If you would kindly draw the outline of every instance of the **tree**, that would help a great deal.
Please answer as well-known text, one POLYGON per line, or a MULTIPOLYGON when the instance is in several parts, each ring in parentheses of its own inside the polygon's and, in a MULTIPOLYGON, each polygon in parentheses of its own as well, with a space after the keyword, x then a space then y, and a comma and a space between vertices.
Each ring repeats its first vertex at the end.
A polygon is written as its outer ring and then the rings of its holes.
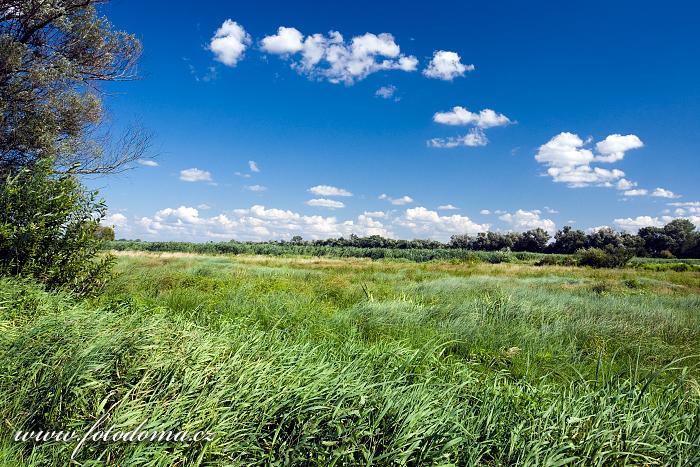
POLYGON ((617 248, 622 246, 622 241, 619 234, 609 227, 604 227, 590 233, 587 237, 587 246, 591 248, 605 249, 608 245, 617 248))
POLYGON ((101 288, 107 279, 112 260, 109 256, 99 256, 101 241, 96 234, 100 227, 99 223, 106 213, 106 208, 103 202, 97 198, 97 192, 86 191, 73 174, 57 174, 51 160, 41 160, 31 168, 25 167, 17 173, 8 176, 0 186, 0 273, 31 277, 44 283, 51 289, 64 288, 79 294, 86 294, 101 288))
POLYGON ((513 246, 513 251, 543 252, 545 249, 547 244, 551 237, 546 231, 541 228, 537 228, 522 233, 513 246))
POLYGON ((663 232, 672 240, 670 250, 672 254, 678 257, 684 257, 687 252, 691 251, 697 242, 697 236, 695 230, 695 226, 689 219, 676 219, 663 226, 663 232))
POLYGON ((110 23, 96 13, 95 6, 102 0, 0 0, 0 180, 4 180, 8 174, 16 173, 45 159, 53 159, 58 170, 81 174, 100 174, 117 172, 128 167, 148 149, 149 135, 138 126, 126 131, 121 137, 112 138, 110 132, 103 124, 103 114, 98 83, 132 79, 137 75, 135 65, 141 51, 141 45, 133 35, 113 30, 110 23))
POLYGON ((111 241, 115 240, 115 235, 113 227, 99 225, 95 231, 95 237, 100 240, 111 241))
POLYGON ((644 242, 644 248, 651 256, 660 256, 663 252, 667 252, 670 256, 672 248, 674 250, 675 244, 673 238, 666 234, 662 228, 654 227, 644 227, 639 230, 638 235, 644 242))
POLYGON ((550 248, 551 252, 565 254, 572 254, 580 249, 585 247, 587 243, 587 240, 585 232, 578 230, 574 230, 569 226, 565 226, 563 229, 556 232, 553 243, 550 248))

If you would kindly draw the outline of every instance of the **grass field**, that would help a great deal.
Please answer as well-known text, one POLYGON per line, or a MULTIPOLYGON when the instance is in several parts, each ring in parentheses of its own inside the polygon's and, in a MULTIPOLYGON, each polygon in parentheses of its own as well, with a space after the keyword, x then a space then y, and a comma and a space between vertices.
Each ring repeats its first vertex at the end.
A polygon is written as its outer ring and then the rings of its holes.
POLYGON ((296 256, 209 256, 179 253, 120 252, 115 277, 100 296, 78 302, 66 296, 45 293, 32 284, 5 279, 0 282, 0 416, 5 427, 0 446, 1 465, 66 465, 75 446, 62 443, 15 443, 8 433, 38 427, 83 430, 107 410, 114 424, 131 430, 145 420, 147 427, 211 431, 217 436, 209 443, 88 443, 76 458, 80 465, 356 465, 692 465, 700 462, 700 272, 635 268, 607 270, 501 262, 374 260, 363 258, 315 258, 296 256))

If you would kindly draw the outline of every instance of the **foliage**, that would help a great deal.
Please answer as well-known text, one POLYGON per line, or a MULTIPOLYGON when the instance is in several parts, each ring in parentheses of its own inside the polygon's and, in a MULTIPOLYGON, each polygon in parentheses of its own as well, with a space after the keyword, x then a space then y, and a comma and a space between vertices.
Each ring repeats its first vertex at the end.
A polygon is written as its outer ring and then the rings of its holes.
POLYGON ((97 15, 94 5, 101 2, 94 0, 0 0, 0 178, 34 164, 41 159, 53 159, 58 168, 76 173, 111 173, 122 169, 142 155, 148 146, 148 134, 136 128, 128 131, 119 138, 111 138, 108 130, 101 127, 103 116, 100 94, 96 85, 100 82, 131 79, 135 76, 135 64, 142 50, 139 41, 133 36, 113 29, 106 19, 97 15))
POLYGON ((620 268, 625 266, 633 256, 632 252, 623 246, 614 246, 609 244, 604 248, 598 248, 592 247, 579 250, 576 254, 576 260, 578 265, 585 266, 589 266, 595 268, 620 268))
POLYGON ((78 294, 86 294, 102 287, 107 277, 111 262, 110 256, 100 255, 101 242, 97 237, 100 219, 104 216, 106 208, 103 202, 97 199, 97 193, 86 191, 72 175, 55 173, 50 161, 43 160, 37 163, 32 169, 24 168, 19 173, 8 176, 0 185, 0 273, 32 277, 44 283, 50 288, 66 288, 78 294))

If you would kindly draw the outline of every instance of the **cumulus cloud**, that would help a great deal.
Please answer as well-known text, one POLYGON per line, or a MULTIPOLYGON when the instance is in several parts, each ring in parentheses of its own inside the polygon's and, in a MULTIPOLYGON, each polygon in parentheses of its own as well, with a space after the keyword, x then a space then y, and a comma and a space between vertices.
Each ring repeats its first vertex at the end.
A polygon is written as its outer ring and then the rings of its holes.
POLYGON ((474 70, 475 68, 473 64, 465 65, 461 63, 461 58, 457 53, 449 51, 438 50, 433 53, 433 56, 428 65, 423 71, 423 75, 427 77, 448 81, 452 81, 454 78, 464 76, 465 72, 474 70))
POLYGON ((308 189, 307 191, 315 195, 322 196, 335 196, 348 197, 353 195, 350 191, 340 188, 334 186, 326 185, 317 185, 308 189))
POLYGON ((137 159, 137 163, 143 166, 150 167, 158 167, 159 165, 157 162, 151 159, 137 159))
POLYGON ((644 196, 648 194, 648 190, 644 189, 633 189, 631 190, 627 190, 622 193, 626 196, 634 197, 639 196, 644 196))
POLYGON ((340 201, 322 198, 313 199, 306 201, 306 205, 317 207, 322 207, 330 209, 337 209, 344 208, 345 204, 340 201))
POLYGON ((394 95, 397 89, 396 87, 392 85, 387 85, 389 86, 383 86, 377 89, 375 93, 375 96, 380 97, 384 99, 391 99, 394 95))
POLYGON ((267 187, 261 185, 255 184, 257 185, 253 185, 245 186, 244 189, 249 191, 256 192, 262 192, 267 190, 267 187))
POLYGON ((433 138, 427 141, 427 146, 434 148, 452 148, 461 146, 474 147, 484 146, 488 144, 488 140, 483 131, 479 128, 472 128, 467 134, 463 136, 443 138, 433 138))
POLYGON ((180 180, 188 182, 192 182, 207 181, 212 182, 212 177, 210 172, 196 168, 191 168, 189 169, 185 169, 180 171, 180 180))
POLYGON ((637 136, 632 134, 628 135, 612 134, 596 144, 596 148, 599 154, 596 158, 597 161, 610 163, 618 161, 623 159, 626 151, 643 147, 643 143, 637 136))
POLYGON ((386 216, 386 213, 383 211, 365 211, 364 214, 365 216, 372 217, 382 218, 386 216))
POLYGON ((484 109, 477 113, 472 112, 461 106, 455 106, 451 111, 445 112, 436 112, 433 117, 434 122, 447 125, 459 126, 474 125, 484 129, 494 127, 508 125, 511 121, 507 116, 498 113, 491 109, 484 109))
POLYGON ((246 49, 252 41, 251 37, 240 24, 228 18, 216 31, 209 44, 209 48, 214 54, 216 60, 230 67, 235 67, 242 58, 246 49))
POLYGON ((343 83, 350 85, 378 71, 389 70, 416 71, 418 61, 415 57, 402 54, 392 35, 388 33, 375 34, 371 33, 353 37, 348 43, 338 31, 331 31, 326 37, 322 34, 315 34, 304 37, 296 28, 278 28, 277 34, 264 37, 261 42, 261 48, 268 53, 279 55, 283 58, 290 60, 293 69, 313 79, 325 79, 332 83, 343 83))
POLYGON ((621 228, 626 231, 635 232, 639 230, 640 228, 649 226, 654 227, 659 227, 663 225, 663 223, 658 217, 644 216, 638 216, 634 218, 620 218, 614 219, 614 223, 621 228))
POLYGON ((202 217, 196 208, 183 206, 163 209, 150 216, 141 218, 138 223, 145 235, 159 238, 200 240, 205 239, 230 239, 259 241, 271 239, 289 239, 296 234, 313 239, 347 236, 353 233, 360 236, 373 235, 381 235, 385 237, 394 237, 393 232, 379 221, 363 214, 354 219, 343 221, 339 221, 336 217, 310 216, 287 210, 269 208, 259 204, 246 209, 239 209, 209 217, 202 217))
POLYGON ((551 234, 555 232, 556 228, 555 224, 552 220, 541 218, 541 212, 538 210, 527 211, 525 210, 519 209, 514 213, 506 213, 500 216, 499 219, 509 224, 512 229, 516 231, 524 231, 537 228, 541 228, 551 234))
POLYGON ((279 55, 292 54, 301 51, 303 48, 303 34, 295 28, 291 27, 279 27, 277 34, 264 37, 261 42, 261 49, 266 52, 279 55))
POLYGON ((249 160, 248 162, 249 168, 251 172, 260 172, 260 170, 256 162, 252 160, 249 160))
POLYGON ((472 234, 487 231, 490 224, 479 224, 474 222, 468 217, 455 214, 450 216, 441 216, 435 211, 429 210, 424 207, 416 207, 414 208, 408 208, 403 215, 395 220, 396 224, 409 229, 415 234, 437 238, 446 238, 453 234, 462 234, 467 233, 472 234))
POLYGON ((415 200, 409 196, 405 195, 399 198, 392 198, 385 194, 381 194, 377 199, 389 201, 391 204, 396 205, 404 205, 412 203, 415 200))
POLYGON ((669 190, 668 190, 661 188, 656 188, 651 194, 651 196, 655 197, 668 198, 679 198, 680 196, 669 190))
POLYGON ((451 204, 445 204, 447 205, 442 205, 438 206, 438 210, 458 210, 459 208, 451 204))
POLYGON ((694 201, 690 202, 678 202, 666 203, 670 206, 685 207, 695 207, 700 208, 700 201, 694 201))
POLYGON ((604 140, 596 144, 596 153, 586 147, 590 141, 584 142, 578 135, 568 132, 562 132, 540 147, 535 157, 536 161, 547 166, 547 173, 555 182, 564 183, 571 187, 582 187, 594 185, 601 186, 615 186, 619 189, 628 189, 635 185, 634 183, 622 178, 626 174, 618 169, 607 169, 591 166, 591 162, 613 162, 621 160, 627 150, 638 148, 644 146, 636 135, 610 135, 604 140))
POLYGON ((124 214, 120 213, 114 213, 106 216, 102 219, 101 224, 107 226, 122 227, 126 227, 128 224, 128 219, 124 214))
POLYGON ((491 211, 487 209, 484 209, 480 211, 480 214, 483 215, 490 215, 491 213, 491 211))

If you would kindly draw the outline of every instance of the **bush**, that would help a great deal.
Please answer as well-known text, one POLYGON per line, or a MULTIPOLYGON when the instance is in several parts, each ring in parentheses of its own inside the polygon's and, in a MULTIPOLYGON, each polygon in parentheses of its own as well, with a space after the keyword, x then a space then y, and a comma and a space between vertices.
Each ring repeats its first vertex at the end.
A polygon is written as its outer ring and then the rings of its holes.
POLYGON ((624 247, 616 247, 608 244, 604 249, 598 248, 591 248, 581 249, 577 251, 576 256, 577 263, 582 266, 589 266, 595 268, 617 268, 624 267, 633 256, 633 252, 624 247))
POLYGON ((99 228, 99 221, 104 217, 106 210, 104 203, 97 199, 97 192, 87 192, 74 175, 57 174, 52 167, 51 161, 41 161, 33 167, 23 169, 0 182, 0 273, 4 275, 15 275, 35 278, 51 289, 66 289, 80 295, 89 293, 101 288, 107 277, 113 258, 106 255, 99 256, 102 241, 95 235, 99 228))

